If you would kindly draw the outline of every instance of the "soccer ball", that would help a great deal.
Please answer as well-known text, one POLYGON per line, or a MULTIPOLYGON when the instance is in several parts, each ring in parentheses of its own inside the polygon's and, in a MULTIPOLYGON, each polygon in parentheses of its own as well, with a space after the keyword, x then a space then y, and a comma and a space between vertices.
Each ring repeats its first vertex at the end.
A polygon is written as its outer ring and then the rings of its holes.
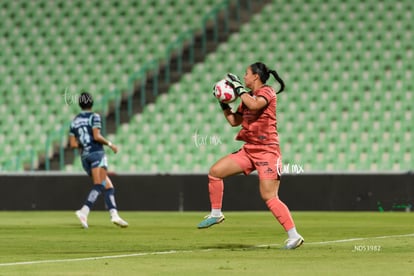
POLYGON ((226 79, 223 79, 219 81, 214 85, 213 92, 214 96, 221 102, 227 104, 233 102, 237 99, 237 93, 236 95, 233 89, 227 81, 226 79))

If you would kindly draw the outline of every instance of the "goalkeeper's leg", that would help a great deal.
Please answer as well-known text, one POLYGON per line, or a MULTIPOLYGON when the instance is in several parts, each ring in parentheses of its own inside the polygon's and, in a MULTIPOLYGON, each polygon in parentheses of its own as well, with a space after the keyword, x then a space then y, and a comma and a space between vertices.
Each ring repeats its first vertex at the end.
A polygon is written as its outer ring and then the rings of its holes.
POLYGON ((280 200, 278 196, 278 192, 280 181, 275 179, 260 179, 260 191, 262 198, 265 202, 269 209, 277 220, 285 230, 287 232, 288 236, 285 247, 287 249, 294 249, 298 247, 303 244, 304 240, 302 236, 297 232, 294 221, 288 208, 285 203, 280 200))
POLYGON ((211 226, 215 224, 221 223, 225 218, 222 212, 222 202, 223 198, 224 188, 223 178, 243 172, 243 170, 237 162, 229 155, 224 157, 215 163, 210 169, 208 177, 209 181, 208 185, 209 191, 209 195, 211 206, 211 213, 205 217, 205 218, 198 226, 198 228, 206 228, 211 226))

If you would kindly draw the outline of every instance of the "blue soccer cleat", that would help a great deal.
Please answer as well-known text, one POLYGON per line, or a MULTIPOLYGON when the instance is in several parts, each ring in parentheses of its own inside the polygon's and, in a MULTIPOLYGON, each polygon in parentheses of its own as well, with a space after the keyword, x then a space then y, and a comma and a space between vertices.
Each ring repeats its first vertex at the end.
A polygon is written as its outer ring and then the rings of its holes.
POLYGON ((207 215, 203 221, 198 224, 198 228, 201 229, 211 227, 212 225, 221 223, 225 219, 224 215, 222 215, 218 217, 214 217, 210 215, 207 215))

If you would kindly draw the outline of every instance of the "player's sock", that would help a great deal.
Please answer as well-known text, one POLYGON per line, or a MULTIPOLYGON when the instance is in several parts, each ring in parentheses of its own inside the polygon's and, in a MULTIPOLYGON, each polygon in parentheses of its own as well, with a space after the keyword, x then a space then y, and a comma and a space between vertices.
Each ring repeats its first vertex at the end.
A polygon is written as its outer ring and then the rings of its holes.
POLYGON ((292 228, 287 231, 288 237, 290 239, 296 239, 300 237, 300 236, 295 227, 292 228))
POLYGON ((287 206, 277 197, 272 198, 265 202, 274 216, 283 227, 286 231, 287 231, 295 227, 294 223, 289 210, 287 206))
POLYGON ((116 206, 116 204, 114 194, 114 188, 109 188, 104 191, 104 197, 105 203, 107 207, 109 210, 118 208, 116 206))
POLYGON ((114 209, 109 209, 109 212, 111 217, 116 216, 118 216, 118 212, 117 209, 112 208, 114 209))
POLYGON ((208 175, 209 181, 209 186, 208 184, 210 201, 212 210, 216 209, 220 210, 220 214, 221 213, 222 203, 224 188, 223 180, 219 178, 208 175))
POLYGON ((92 208, 100 194, 103 192, 104 188, 101 184, 95 184, 91 190, 89 194, 85 203, 85 204, 89 209, 93 209, 92 208))
POLYGON ((219 217, 223 215, 221 211, 221 209, 214 209, 214 207, 211 211, 211 216, 214 217, 219 217))
POLYGON ((81 209, 80 208, 80 212, 86 216, 88 216, 90 211, 90 209, 87 205, 83 205, 81 209))

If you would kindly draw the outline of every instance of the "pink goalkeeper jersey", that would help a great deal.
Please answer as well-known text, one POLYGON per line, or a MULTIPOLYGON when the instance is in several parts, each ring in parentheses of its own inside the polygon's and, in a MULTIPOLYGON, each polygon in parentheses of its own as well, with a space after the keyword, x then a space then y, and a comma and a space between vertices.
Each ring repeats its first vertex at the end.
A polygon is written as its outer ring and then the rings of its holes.
POLYGON ((237 112, 243 116, 242 127, 235 139, 244 141, 248 144, 261 145, 279 144, 279 139, 277 130, 276 109, 277 98, 274 89, 270 86, 265 85, 251 94, 254 97, 264 97, 267 101, 267 106, 260 110, 249 110, 242 102, 239 106, 237 112))

